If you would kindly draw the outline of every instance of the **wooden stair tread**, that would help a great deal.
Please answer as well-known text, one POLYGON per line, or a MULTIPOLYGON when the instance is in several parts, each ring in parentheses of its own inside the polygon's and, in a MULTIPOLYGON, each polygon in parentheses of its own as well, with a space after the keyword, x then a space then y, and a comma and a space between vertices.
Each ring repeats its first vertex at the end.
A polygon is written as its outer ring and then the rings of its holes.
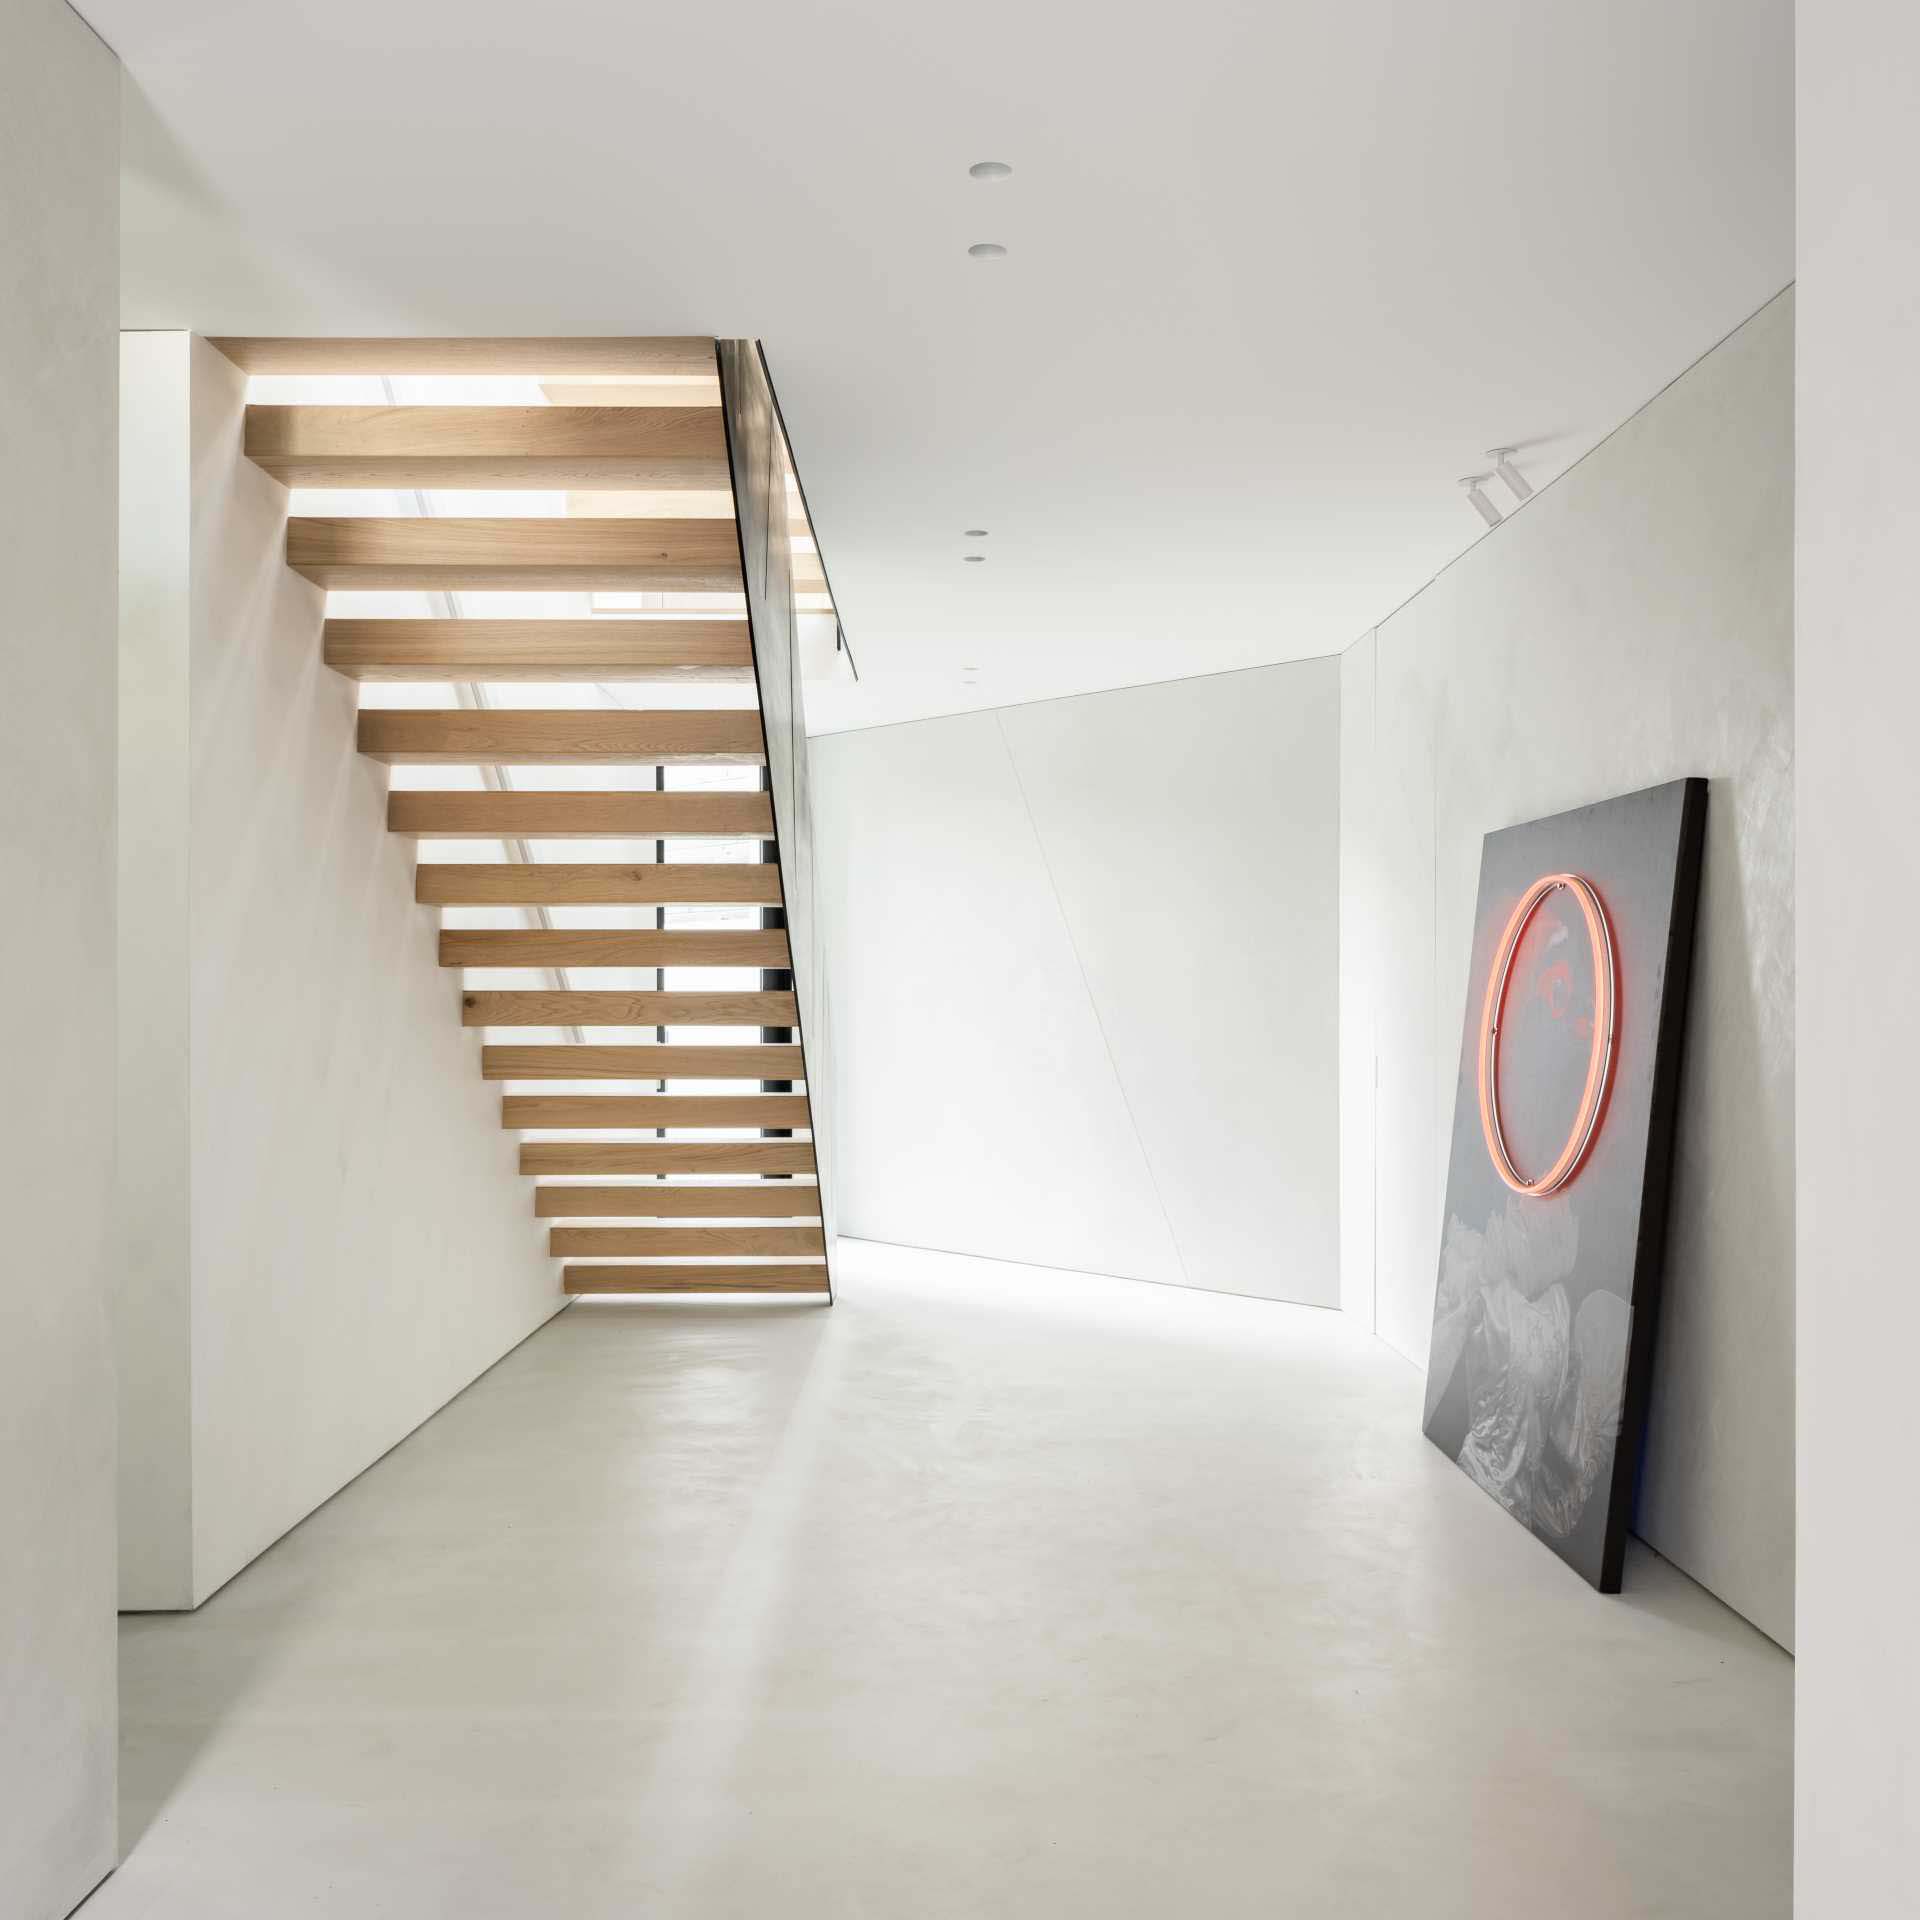
POLYGON ((358 716, 358 751, 386 764, 477 764, 528 765, 566 762, 663 765, 692 764, 761 765, 766 759, 760 716, 756 710, 519 710, 457 709, 362 709, 358 716))
POLYGON ((766 862, 742 862, 727 864, 645 863, 634 866, 506 862, 490 864, 422 863, 416 867, 415 901, 423 904, 454 905, 543 904, 610 905, 731 904, 778 905, 782 900, 779 865, 766 862))
POLYGON ((736 793, 568 791, 394 791, 388 798, 388 827, 391 832, 425 838, 634 839, 735 837, 769 840, 774 836, 770 796, 763 792, 736 793))
POLYGON ((796 1044, 768 1043, 735 1045, 657 1044, 647 1045, 491 1045, 482 1047, 482 1075, 487 1080, 565 1079, 680 1080, 686 1079, 799 1080, 805 1076, 801 1048, 796 1044))
POLYGON ((720 407, 249 405, 245 415, 244 452, 254 463, 288 485, 342 488, 526 488, 686 490, 728 490, 731 483, 720 407))
POLYGON ((550 376, 542 381, 542 391, 549 404, 556 406, 596 405, 615 406, 710 406, 722 397, 717 374, 706 378, 616 380, 601 376, 550 376))
POLYGON ((334 619, 324 622, 324 664, 348 677, 365 680, 424 681, 542 680, 751 682, 750 634, 743 620, 607 619, 533 621, 500 619, 334 619))
POLYGON ((535 1215, 540 1218, 626 1217, 649 1218, 781 1218, 818 1217, 822 1209, 818 1185, 793 1181, 671 1186, 652 1182, 619 1186, 544 1184, 535 1187, 535 1215))
POLYGON ((495 376, 606 376, 631 378, 718 379, 714 340, 710 336, 497 338, 493 337, 236 337, 214 337, 209 343, 245 372, 264 374, 389 374, 495 376))
POLYGON ((563 1270, 563 1289, 570 1295, 605 1293, 827 1293, 828 1285, 827 1265, 785 1265, 770 1262, 764 1265, 653 1266, 599 1265, 569 1266, 563 1270))
POLYGON ((463 1025, 470 1027, 530 1027, 553 1026, 614 1027, 754 1026, 779 1029, 797 1026, 797 997, 789 992, 744 990, 733 992, 581 990, 470 990, 461 995, 463 1025))
POLYGON ((524 1142, 520 1149, 520 1170, 523 1175, 656 1176, 675 1174, 813 1174, 816 1170, 811 1143, 790 1141, 740 1141, 718 1142, 647 1141, 643 1142, 524 1142))
POLYGON ((444 929, 439 936, 439 957, 442 967, 619 968, 699 967, 785 969, 792 963, 785 930, 521 929, 444 929))
POLYGON ((711 518, 295 517, 287 522, 286 564, 319 586, 338 589, 518 591, 656 590, 682 592, 741 592, 743 585, 735 522, 711 518))
POLYGON ((817 1225, 778 1226, 682 1226, 556 1227, 548 1231, 551 1257, 688 1257, 825 1256, 824 1231, 817 1225))
MULTIPOLYGON (((636 1094, 504 1095, 502 1125, 510 1129, 592 1130, 596 1129, 699 1128, 800 1130, 810 1127, 810 1111, 805 1094, 636 1094)), ((801 1144, 804 1161, 773 1166, 707 1167, 708 1171, 793 1172, 812 1168, 812 1146, 801 1144)), ((735 1146, 755 1143, 712 1143, 715 1150, 731 1151, 735 1146)))

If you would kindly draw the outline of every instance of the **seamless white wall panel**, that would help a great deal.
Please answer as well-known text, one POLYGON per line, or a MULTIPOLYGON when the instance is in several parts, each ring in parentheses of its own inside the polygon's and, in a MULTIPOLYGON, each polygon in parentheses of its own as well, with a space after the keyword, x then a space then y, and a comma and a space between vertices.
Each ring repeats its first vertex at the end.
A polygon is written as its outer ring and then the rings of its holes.
POLYGON ((1336 1295, 1337 662, 1318 661, 813 740, 842 1053, 843 1230, 864 1237, 1329 1305, 1336 1295))
POLYGON ((833 1018, 839 1052, 841 1231, 852 1236, 1151 1280, 1177 1280, 1178 1260, 996 718, 983 714, 813 739, 821 904, 835 965, 833 1018))
POLYGON ((0 13, 0 572, 4 585, 4 695, 0 697, 0 1002, 8 1011, 6 1099, 0 1106, 0 1190, 8 1236, 0 1276, 0 1915, 6 1920, 56 1920, 111 1869, 115 1855, 114 1429, 109 1226, 114 1119, 117 252, 119 75, 115 58, 61 0, 7 0, 0 13))
POLYGON ((134 332, 121 335, 118 1059, 115 1226, 119 1254, 113 1284, 121 1430, 139 1441, 119 1449, 120 1606, 130 1609, 178 1607, 192 1590, 190 1263, 181 1256, 190 1232, 191 1163, 188 1120, 190 1061, 188 899, 191 839, 188 787, 191 495, 184 450, 192 432, 192 336, 176 332, 134 332))
POLYGON ((320 664, 321 594, 283 565, 286 490, 239 456, 244 376, 204 341, 177 335, 145 342, 141 359, 183 358, 192 402, 187 432, 146 445, 159 475, 132 476, 136 496, 175 497, 166 525, 186 544, 187 618, 142 628, 148 680, 170 676, 184 689, 184 722, 128 742, 129 809, 149 805, 187 839, 184 883, 145 896, 139 944, 185 956, 184 981, 130 953, 128 989, 152 1023, 184 1023, 187 1047, 136 1083, 154 1135, 131 1116, 122 1133, 158 1152, 157 1135, 185 1129, 185 1205, 157 1218, 133 1278, 150 1291, 141 1339, 152 1339, 155 1301, 185 1304, 187 1423, 174 1416, 172 1396, 141 1395, 152 1355, 130 1350, 122 1372, 126 1448, 168 1455, 167 1476, 191 1478, 190 1547, 131 1524, 123 1537, 126 1605, 193 1606, 391 1446, 563 1303, 496 1095, 478 1076, 478 1036, 459 1027, 456 980, 437 965, 435 914, 412 903, 413 845, 385 831, 385 771, 354 751, 354 686, 320 664))
POLYGON ((1338 661, 1329 659, 1003 709, 1000 720, 1133 1122, 1173 1233, 1185 1282, 1196 1286, 1330 1306, 1338 1303, 1337 868, 1338 661))
POLYGON ((1798 841, 1800 1577, 1796 1725, 1796 1912, 1810 1920, 1904 1920, 1920 1911, 1920 1663, 1913 1636, 1920 1561, 1911 1470, 1920 1306, 1914 1231, 1914 1088, 1920 1081, 1920 1001, 1911 984, 1920 924, 1920 857, 1916 857, 1920 656, 1915 630, 1915 559, 1920 550, 1920 243, 1920 11, 1904 0, 1820 0, 1798 10, 1799 269, 1796 716, 1801 774, 1798 841))
POLYGON ((1340 656, 1339 942, 1340 1306, 1369 1331, 1375 1330, 1376 1128, 1377 1047, 1373 976, 1379 963, 1373 918, 1382 900, 1373 869, 1379 854, 1378 789, 1374 748, 1376 638, 1369 632, 1340 656))
POLYGON ((1349 696, 1372 681, 1372 727, 1347 715, 1347 751, 1370 758, 1342 769, 1350 806, 1342 844, 1345 936, 1367 947, 1342 970, 1366 982, 1374 1042, 1350 1028, 1342 1058, 1344 1105, 1376 1114, 1369 1165, 1364 1129, 1349 1128, 1343 1183, 1351 1210, 1368 1184, 1376 1197, 1372 1234, 1348 1233, 1344 1294, 1377 1299, 1378 1332, 1417 1364, 1426 1359, 1481 839, 1492 829, 1691 773, 1710 778, 1708 840, 1682 1091, 1669 1252, 1638 1526, 1649 1542, 1781 1642, 1792 1639, 1793 1460, 1792 298, 1784 294, 1359 644, 1346 669, 1349 696))
MULTIPOLYGON (((1342 1178, 1369 1186, 1375 1195, 1374 1271, 1350 1284, 1372 1291, 1375 1332, 1417 1364, 1424 1365, 1436 1266, 1457 1037, 1445 1035, 1435 976, 1435 729, 1426 702, 1412 697, 1397 670, 1401 650, 1382 630, 1374 636, 1374 716, 1371 763, 1343 768, 1343 782, 1369 787, 1373 805, 1344 835, 1343 866, 1366 890, 1346 911, 1375 941, 1366 965, 1374 1011, 1374 1057, 1368 1082, 1343 1089, 1343 1102, 1375 1106, 1374 1158, 1370 1166, 1348 1163, 1342 1178)), ((1362 1242, 1342 1251, 1358 1258, 1362 1242)))

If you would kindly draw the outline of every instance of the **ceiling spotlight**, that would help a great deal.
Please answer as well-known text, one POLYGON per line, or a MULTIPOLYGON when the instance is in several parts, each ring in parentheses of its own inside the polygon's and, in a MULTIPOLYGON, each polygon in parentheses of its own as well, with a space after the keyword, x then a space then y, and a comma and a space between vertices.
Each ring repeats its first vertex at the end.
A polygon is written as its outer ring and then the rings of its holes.
POLYGON ((976 259, 991 259, 1005 257, 1009 249, 999 243, 975 243, 967 249, 969 256, 976 259))
POLYGON ((972 179, 993 181, 1005 179, 1010 176, 1013 170, 1008 163, 995 160, 983 160, 973 164, 968 168, 969 175, 972 179))
POLYGON ((1518 450, 1512 446, 1489 449, 1485 456, 1493 463, 1495 473, 1514 495, 1517 502, 1523 503, 1532 496, 1535 490, 1513 463, 1511 456, 1518 450))
POLYGON ((984 564, 985 555, 975 554, 968 554, 963 556, 963 563, 972 564, 984 564))
POLYGON ((971 539, 980 539, 988 537, 988 530, 981 528, 969 528, 964 531, 964 537, 971 539))
POLYGON ((1485 482, 1494 477, 1490 473, 1461 477, 1457 483, 1489 529, 1502 525, 1503 515, 1483 490, 1485 482))

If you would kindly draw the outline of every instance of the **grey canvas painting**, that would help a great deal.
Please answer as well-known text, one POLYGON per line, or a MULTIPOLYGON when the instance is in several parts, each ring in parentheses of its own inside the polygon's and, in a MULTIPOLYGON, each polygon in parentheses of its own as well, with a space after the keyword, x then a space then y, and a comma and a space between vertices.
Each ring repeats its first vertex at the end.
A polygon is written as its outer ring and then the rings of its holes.
POLYGON ((1424 1415, 1426 1434, 1491 1497, 1602 1591, 1618 1591, 1637 1472, 1659 1291, 1685 1001, 1704 826, 1706 782, 1688 779, 1487 835, 1483 850, 1424 1415))

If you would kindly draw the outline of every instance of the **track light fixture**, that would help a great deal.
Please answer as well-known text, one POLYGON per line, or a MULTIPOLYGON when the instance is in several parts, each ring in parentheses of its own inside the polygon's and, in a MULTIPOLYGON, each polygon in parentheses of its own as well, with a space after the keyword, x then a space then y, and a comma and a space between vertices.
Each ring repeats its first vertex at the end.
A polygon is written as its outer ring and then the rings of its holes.
POLYGON ((1494 471, 1502 482, 1513 494, 1517 503, 1523 503, 1531 497, 1535 490, 1513 463, 1512 456, 1517 450, 1514 446, 1490 448, 1485 455, 1493 464, 1494 471))
POLYGON ((1502 524, 1503 515, 1484 491, 1484 483, 1493 478, 1491 473, 1462 477, 1457 483, 1488 528, 1494 528, 1502 524))

